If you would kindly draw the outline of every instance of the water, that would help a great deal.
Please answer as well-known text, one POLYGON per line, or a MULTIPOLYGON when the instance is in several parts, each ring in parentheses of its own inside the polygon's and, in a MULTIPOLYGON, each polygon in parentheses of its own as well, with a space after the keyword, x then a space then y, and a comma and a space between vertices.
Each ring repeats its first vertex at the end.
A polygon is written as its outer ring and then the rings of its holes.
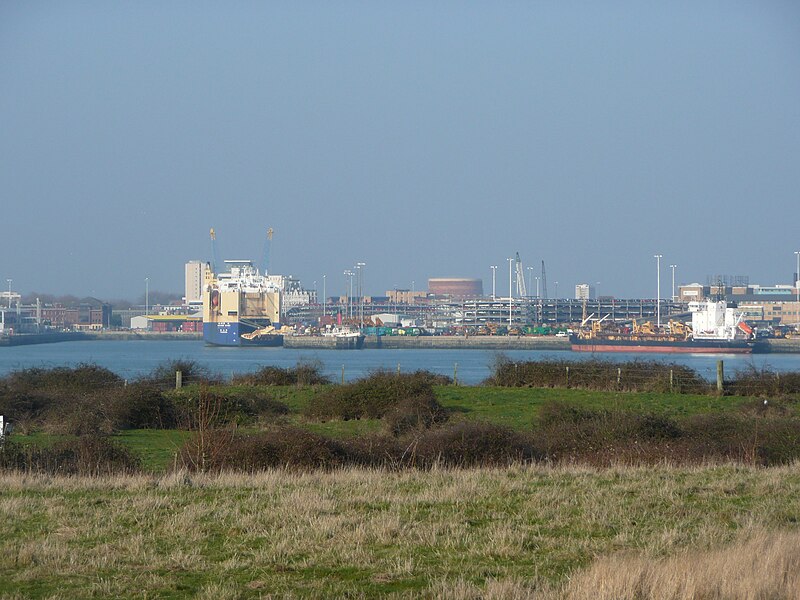
MULTIPOLYGON (((10 347, 0 347, 0 377, 18 369, 34 367, 72 366, 82 363, 94 363, 107 368, 125 378, 132 379, 146 374, 167 361, 179 359, 192 360, 223 376, 254 371, 263 366, 293 367, 300 361, 318 361, 326 374, 336 381, 340 380, 343 366, 346 381, 353 380, 380 368, 407 371, 425 369, 452 377, 457 364, 458 382, 470 385, 478 384, 490 375, 492 365, 500 353, 515 361, 555 358, 576 361, 593 358, 592 354, 563 352, 520 350, 498 352, 491 350, 376 349, 352 350, 316 350, 248 347, 244 348, 207 346, 203 341, 168 341, 136 340, 132 341, 82 341, 10 347)), ((611 361, 656 360, 687 365, 709 380, 716 378, 716 360, 724 359, 726 374, 751 366, 779 371, 800 371, 800 355, 786 354, 748 355, 693 355, 657 354, 645 356, 625 353, 593 355, 611 361)))

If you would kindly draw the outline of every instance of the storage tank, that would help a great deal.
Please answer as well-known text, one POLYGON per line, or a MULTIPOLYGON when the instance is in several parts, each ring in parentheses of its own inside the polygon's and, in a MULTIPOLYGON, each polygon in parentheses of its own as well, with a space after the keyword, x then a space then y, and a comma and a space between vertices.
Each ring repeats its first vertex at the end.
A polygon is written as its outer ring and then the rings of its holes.
POLYGON ((483 296, 483 292, 482 279, 476 278, 432 278, 428 280, 428 290, 430 294, 439 295, 445 295, 453 297, 478 297, 483 296))

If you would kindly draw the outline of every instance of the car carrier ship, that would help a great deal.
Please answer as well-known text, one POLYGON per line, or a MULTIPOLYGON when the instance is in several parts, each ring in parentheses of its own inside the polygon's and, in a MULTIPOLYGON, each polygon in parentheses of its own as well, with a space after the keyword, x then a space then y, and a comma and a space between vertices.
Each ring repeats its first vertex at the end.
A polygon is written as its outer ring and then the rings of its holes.
POLYGON ((284 343, 279 322, 281 311, 281 289, 265 275, 261 274, 250 260, 225 260, 227 271, 217 274, 207 264, 203 289, 203 337, 207 344, 223 346, 280 346, 284 343))
POLYGON ((638 352, 673 353, 752 353, 755 342, 753 329, 743 320, 743 313, 729 306, 725 300, 708 301, 688 303, 692 317, 691 326, 680 321, 671 320, 667 327, 659 328, 649 321, 638 325, 634 322, 631 329, 604 323, 606 317, 592 321, 590 327, 581 329, 570 336, 572 350, 583 352, 638 352))

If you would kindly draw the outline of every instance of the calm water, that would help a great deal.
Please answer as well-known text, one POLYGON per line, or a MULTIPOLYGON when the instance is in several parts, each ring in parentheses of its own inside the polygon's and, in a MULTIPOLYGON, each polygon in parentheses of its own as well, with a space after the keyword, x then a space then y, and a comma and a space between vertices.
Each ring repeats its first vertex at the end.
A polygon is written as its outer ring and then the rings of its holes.
MULTIPOLYGON (((344 366, 345 380, 352 380, 380 368, 408 371, 423 369, 451 376, 457 364, 459 382, 475 385, 488 377, 498 352, 487 350, 372 349, 358 350, 309 350, 278 348, 226 348, 207 346, 201 341, 79 341, 50 344, 0 348, 0 376, 17 369, 33 367, 71 366, 81 363, 95 363, 129 379, 146 374, 163 362, 178 359, 193 360, 224 376, 256 370, 265 365, 292 367, 300 361, 320 361, 325 373, 339 381, 344 366)), ((648 360, 660 360, 688 365, 710 380, 715 377, 717 359, 723 358, 727 374, 750 365, 781 371, 800 370, 800 355, 780 354, 745 356, 670 355, 666 354, 643 357, 648 360)), ((513 360, 532 360, 554 358, 578 361, 592 357, 583 353, 519 350, 501 352, 513 360)), ((634 354, 603 354, 601 358, 617 361, 634 360, 643 356, 634 354)))

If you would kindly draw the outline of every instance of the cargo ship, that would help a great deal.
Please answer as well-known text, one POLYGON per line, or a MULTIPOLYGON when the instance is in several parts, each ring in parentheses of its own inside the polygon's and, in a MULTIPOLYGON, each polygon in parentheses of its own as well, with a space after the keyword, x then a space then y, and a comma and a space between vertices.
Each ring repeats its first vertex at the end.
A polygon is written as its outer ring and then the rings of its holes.
POLYGON ((203 338, 207 344, 222 346, 283 346, 283 336, 279 322, 281 311, 281 289, 265 275, 261 274, 250 260, 225 260, 227 271, 217 274, 207 264, 203 288, 203 338))
POLYGON ((678 321, 671 320, 667 326, 659 328, 652 323, 634 324, 629 328, 603 324, 606 317, 591 322, 591 326, 570 335, 571 350, 582 352, 618 352, 691 353, 717 354, 730 353, 744 354, 752 353, 755 342, 753 329, 744 321, 742 313, 731 307, 723 300, 710 300, 703 302, 691 302, 688 307, 692 315, 691 325, 678 321))

